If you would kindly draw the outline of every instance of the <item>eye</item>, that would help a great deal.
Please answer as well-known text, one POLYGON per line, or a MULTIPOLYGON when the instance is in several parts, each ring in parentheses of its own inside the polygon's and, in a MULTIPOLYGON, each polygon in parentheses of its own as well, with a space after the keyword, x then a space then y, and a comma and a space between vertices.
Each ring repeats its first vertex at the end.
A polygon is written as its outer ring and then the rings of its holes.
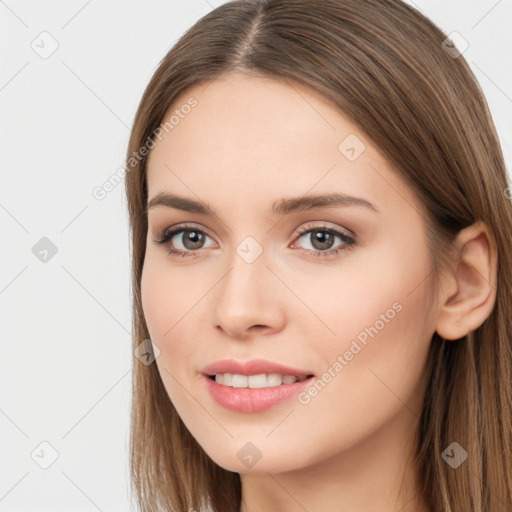
POLYGON ((172 247, 168 248, 168 253, 181 256, 188 256, 197 254, 198 250, 204 247, 205 238, 210 238, 203 230, 199 229, 193 225, 182 225, 171 229, 167 228, 153 241, 160 245, 166 245, 175 238, 179 248, 175 248, 175 242, 172 242, 172 247))
POLYGON ((315 226, 307 225, 299 230, 297 237, 302 238, 308 242, 313 249, 304 249, 310 254, 317 256, 329 256, 337 254, 342 251, 348 250, 356 245, 355 238, 345 233, 333 228, 329 228, 325 224, 322 226, 315 226), (342 242, 334 247, 336 237, 342 242))
MULTIPOLYGON (((330 256, 349 249, 357 245, 355 238, 339 230, 330 227, 308 224, 299 230, 295 237, 300 239, 304 238, 307 242, 309 234, 309 242, 313 249, 304 248, 307 254, 318 256, 330 256), (341 242, 337 246, 333 246, 337 237, 341 242)), ((171 243, 171 247, 167 248, 169 254, 177 256, 193 256, 199 253, 201 249, 205 248, 205 240, 211 237, 203 230, 198 228, 194 225, 187 224, 165 229, 164 231, 160 233, 154 241, 159 245, 165 245, 171 243)))

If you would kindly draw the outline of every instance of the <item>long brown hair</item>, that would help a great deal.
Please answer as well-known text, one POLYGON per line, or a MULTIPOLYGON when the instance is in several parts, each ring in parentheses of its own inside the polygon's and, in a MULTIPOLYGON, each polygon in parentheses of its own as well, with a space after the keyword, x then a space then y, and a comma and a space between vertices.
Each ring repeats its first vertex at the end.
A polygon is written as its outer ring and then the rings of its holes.
MULTIPOLYGON (((150 146, 173 101, 191 86, 214 80, 222 74, 235 71, 257 74, 307 85, 331 101, 376 144, 421 200, 429 235, 428 249, 433 263, 432 294, 436 293, 439 273, 446 262, 456 233, 480 219, 491 229, 498 253, 498 282, 495 306, 483 325, 460 340, 447 342, 434 333, 427 362, 428 380, 414 458, 420 469, 422 492, 435 512, 496 512, 512 508, 512 218, 506 169, 496 130, 483 94, 464 57, 448 50, 447 35, 415 9, 399 0, 236 0, 212 10, 187 31, 162 60, 145 91, 136 114, 127 153, 126 189, 132 238, 133 349, 149 336, 141 305, 141 279, 147 235, 146 157, 140 149, 150 146), (455 471, 441 457, 443 450, 455 441, 467 451, 468 459, 455 471)), ((140 511, 195 511, 239 512, 241 500, 240 475, 221 468, 210 459, 187 430, 170 401, 155 364, 143 365, 134 357, 132 417, 130 446, 132 486, 140 511)))

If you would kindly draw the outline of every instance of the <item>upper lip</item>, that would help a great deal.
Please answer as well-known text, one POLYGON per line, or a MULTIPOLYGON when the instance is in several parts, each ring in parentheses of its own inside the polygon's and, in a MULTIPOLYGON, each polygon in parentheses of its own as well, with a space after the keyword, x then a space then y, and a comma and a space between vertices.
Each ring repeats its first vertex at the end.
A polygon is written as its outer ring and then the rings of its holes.
POLYGON ((291 375, 297 377, 306 377, 314 374, 309 371, 305 371, 262 359, 255 359, 244 362, 237 361, 233 359, 227 360, 220 360, 206 366, 202 369, 202 373, 208 376, 227 373, 246 375, 271 374, 291 375))

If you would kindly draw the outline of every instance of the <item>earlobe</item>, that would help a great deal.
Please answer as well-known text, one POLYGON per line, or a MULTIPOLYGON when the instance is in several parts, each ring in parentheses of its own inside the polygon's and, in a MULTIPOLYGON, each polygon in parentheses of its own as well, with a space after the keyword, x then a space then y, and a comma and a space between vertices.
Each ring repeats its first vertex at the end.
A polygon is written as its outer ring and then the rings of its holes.
POLYGON ((444 282, 436 328, 437 333, 446 340, 455 340, 463 337, 480 326, 490 314, 494 306, 496 298, 497 266, 497 249, 492 235, 489 229, 481 220, 460 231, 455 242, 458 249, 456 258, 444 282))

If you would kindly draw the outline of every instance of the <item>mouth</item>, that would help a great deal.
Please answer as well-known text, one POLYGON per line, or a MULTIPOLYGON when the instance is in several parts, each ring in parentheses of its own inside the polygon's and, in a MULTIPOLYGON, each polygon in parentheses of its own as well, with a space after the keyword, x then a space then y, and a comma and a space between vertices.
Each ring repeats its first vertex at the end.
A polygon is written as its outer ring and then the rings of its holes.
POLYGON ((248 388, 253 389, 270 388, 293 384, 297 382, 302 382, 313 377, 313 374, 295 376, 295 375, 272 373, 267 374, 265 373, 249 375, 244 374, 218 373, 217 374, 205 375, 211 380, 223 386, 235 388, 248 388))
POLYGON ((302 392, 311 384, 315 377, 312 373, 298 377, 292 375, 272 374, 262 374, 250 375, 225 373, 212 375, 203 375, 203 381, 210 396, 216 403, 226 409, 240 413, 256 413, 266 411, 290 400, 302 392))
POLYGON ((311 371, 298 369, 265 359, 255 359, 247 361, 231 359, 217 361, 206 366, 202 370, 203 381, 208 392, 215 402, 227 409, 244 413, 253 413, 266 410, 290 399, 305 389, 311 383, 315 376, 311 371))
POLYGON ((208 365, 202 369, 201 373, 216 382, 227 386, 256 388, 261 387, 272 387, 302 381, 307 378, 315 375, 312 372, 285 365, 265 359, 254 359, 247 361, 241 361, 233 359, 226 359, 217 361, 208 365))

